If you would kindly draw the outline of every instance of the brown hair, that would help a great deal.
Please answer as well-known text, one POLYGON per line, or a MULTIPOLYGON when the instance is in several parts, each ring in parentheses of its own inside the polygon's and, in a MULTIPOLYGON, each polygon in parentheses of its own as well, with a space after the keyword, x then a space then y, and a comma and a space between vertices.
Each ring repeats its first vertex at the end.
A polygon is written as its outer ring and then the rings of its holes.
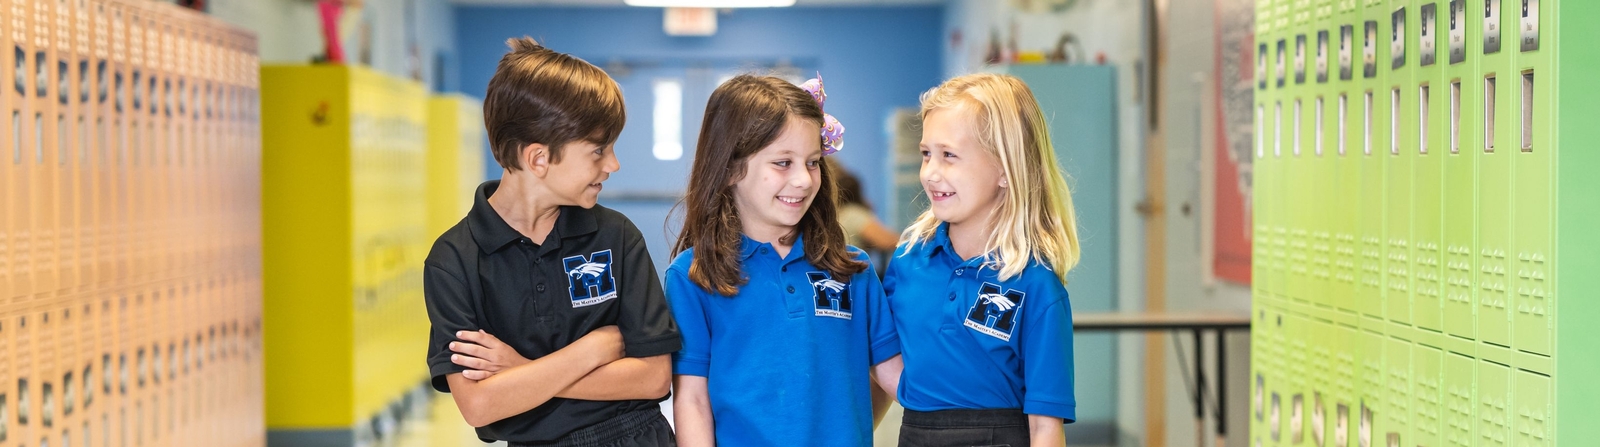
POLYGON ((529 37, 507 39, 510 51, 503 56, 488 86, 484 102, 484 120, 494 159, 505 169, 514 171, 522 168, 519 153, 530 144, 544 144, 550 148, 549 160, 553 163, 561 161, 561 148, 569 142, 584 141, 607 147, 615 142, 625 122, 624 102, 620 88, 603 70, 581 59, 548 49, 529 37))
MULTIPOLYGON (((698 141, 687 193, 679 205, 686 209, 685 223, 673 249, 674 256, 686 250, 696 249, 688 275, 698 286, 725 296, 733 296, 747 280, 741 270, 741 226, 732 184, 745 176, 747 159, 777 139, 790 117, 797 117, 822 125, 823 111, 810 94, 785 80, 769 76, 739 75, 722 84, 710 96, 698 141)), ((819 165, 821 179, 817 195, 797 226, 799 234, 804 235, 804 254, 810 263, 838 277, 846 277, 866 270, 867 264, 848 253, 844 233, 837 219, 836 190, 831 170, 825 162, 819 165)), ((793 241, 796 234, 790 234, 784 241, 793 241)))

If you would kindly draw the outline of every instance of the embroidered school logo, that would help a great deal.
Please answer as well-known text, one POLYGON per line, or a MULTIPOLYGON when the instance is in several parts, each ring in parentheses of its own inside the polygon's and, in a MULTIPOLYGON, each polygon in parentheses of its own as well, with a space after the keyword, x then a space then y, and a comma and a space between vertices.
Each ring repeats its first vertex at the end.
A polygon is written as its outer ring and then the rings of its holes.
POLYGON ((981 285, 978 295, 964 322, 965 326, 979 332, 1009 342, 1016 325, 1019 312, 1025 298, 1025 293, 1014 290, 1007 290, 1002 293, 1000 286, 986 282, 981 285))
POLYGON ((583 307, 602 303, 617 297, 615 282, 612 272, 612 254, 610 249, 593 253, 587 258, 581 255, 567 257, 562 260, 569 284, 569 292, 573 308, 583 307))
POLYGON ((845 319, 852 319, 852 309, 847 284, 834 280, 828 272, 808 272, 807 276, 814 291, 815 315, 845 319))

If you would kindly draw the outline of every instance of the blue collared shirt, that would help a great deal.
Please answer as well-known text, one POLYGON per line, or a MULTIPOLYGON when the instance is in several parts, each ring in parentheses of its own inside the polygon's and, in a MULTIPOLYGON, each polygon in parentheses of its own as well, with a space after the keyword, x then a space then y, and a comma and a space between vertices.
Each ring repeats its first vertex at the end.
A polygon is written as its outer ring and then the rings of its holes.
POLYGON ((946 224, 939 227, 934 237, 917 244, 902 244, 890 261, 883 283, 903 349, 904 370, 899 383, 898 400, 905 408, 918 411, 961 409, 1020 409, 1027 414, 1059 417, 1068 422, 1075 420, 1075 403, 1071 311, 1067 291, 1054 271, 1034 260, 1021 274, 1000 282, 997 270, 986 265, 982 256, 961 260, 950 244, 946 224))
MULTIPOLYGON (((786 257, 780 258, 772 245, 745 238, 742 243, 742 271, 749 281, 731 298, 702 288, 687 277, 695 251, 680 253, 665 273, 666 294, 683 337, 683 349, 673 356, 675 374, 706 377, 718 444, 744 446, 869 446, 873 443, 869 369, 901 352, 879 279, 870 268, 848 278, 836 278, 805 260, 803 242, 798 238, 786 257)), ((867 255, 851 247, 858 259, 865 261, 867 255)))

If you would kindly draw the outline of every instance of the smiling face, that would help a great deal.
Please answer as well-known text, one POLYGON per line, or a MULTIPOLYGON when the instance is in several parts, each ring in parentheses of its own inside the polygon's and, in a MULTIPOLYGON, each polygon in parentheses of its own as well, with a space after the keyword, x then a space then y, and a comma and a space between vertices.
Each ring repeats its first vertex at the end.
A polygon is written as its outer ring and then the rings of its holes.
POLYGON ((597 204, 598 195, 602 188, 602 184, 610 175, 621 168, 611 145, 601 146, 591 142, 581 140, 568 143, 563 147, 561 161, 551 164, 543 181, 557 204, 564 205, 574 205, 589 209, 597 204))
POLYGON ((791 116, 775 140, 746 159, 744 175, 733 183, 734 199, 740 218, 743 232, 753 239, 769 242, 792 233, 816 197, 821 185, 821 151, 820 124, 791 116))
POLYGON ((920 147, 923 158, 920 174, 921 182, 931 203, 931 209, 935 217, 950 224, 952 228, 971 225, 981 227, 987 226, 1004 197, 1004 175, 999 161, 989 150, 985 149, 978 138, 977 121, 968 107, 959 106, 936 109, 926 114, 920 147))

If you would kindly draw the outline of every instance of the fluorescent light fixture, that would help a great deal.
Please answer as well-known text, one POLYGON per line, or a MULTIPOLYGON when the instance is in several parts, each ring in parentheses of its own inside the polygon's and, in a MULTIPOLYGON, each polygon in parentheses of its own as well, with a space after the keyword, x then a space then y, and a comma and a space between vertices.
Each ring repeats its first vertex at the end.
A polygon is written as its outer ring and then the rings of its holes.
POLYGON ((671 7, 694 8, 742 8, 765 7, 787 7, 795 4, 795 0, 624 0, 625 5, 644 7, 671 7))

